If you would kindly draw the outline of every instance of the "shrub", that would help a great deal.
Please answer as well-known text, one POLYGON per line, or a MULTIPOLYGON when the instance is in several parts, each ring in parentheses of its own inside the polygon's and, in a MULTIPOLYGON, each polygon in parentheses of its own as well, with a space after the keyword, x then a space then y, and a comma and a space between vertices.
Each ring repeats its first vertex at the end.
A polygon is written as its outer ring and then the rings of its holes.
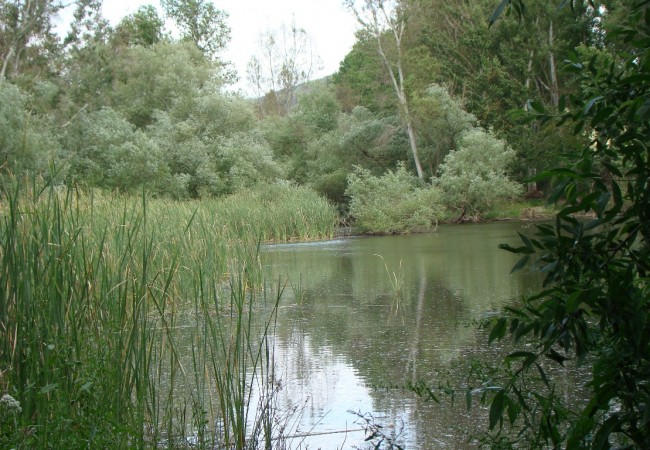
POLYGON ((135 192, 143 186, 153 186, 167 175, 162 153, 157 145, 142 132, 138 130, 117 112, 109 107, 80 116, 67 135, 66 142, 68 149, 74 153, 71 175, 78 181, 89 186, 135 192))
POLYGON ((28 171, 40 173, 46 170, 49 161, 54 159, 60 151, 60 146, 58 140, 46 119, 32 112, 31 98, 17 87, 5 82, 0 82, 0 164, 6 164, 6 169, 16 174, 28 171))
POLYGON ((394 171, 390 171, 379 177, 371 175, 368 170, 357 167, 348 177, 348 188, 346 193, 350 198, 350 214, 361 232, 376 234, 403 233, 428 230, 443 216, 444 210, 441 201, 440 191, 434 186, 420 187, 419 180, 407 172, 402 164, 394 171))
POLYGON ((459 221, 468 216, 479 216, 486 211, 493 205, 498 202, 513 198, 521 194, 522 190, 521 185, 509 179, 506 173, 506 169, 515 159, 515 152, 503 142, 484 130, 476 128, 464 133, 459 140, 458 149, 448 154, 441 165, 441 174, 433 183, 443 191, 445 205, 459 221))

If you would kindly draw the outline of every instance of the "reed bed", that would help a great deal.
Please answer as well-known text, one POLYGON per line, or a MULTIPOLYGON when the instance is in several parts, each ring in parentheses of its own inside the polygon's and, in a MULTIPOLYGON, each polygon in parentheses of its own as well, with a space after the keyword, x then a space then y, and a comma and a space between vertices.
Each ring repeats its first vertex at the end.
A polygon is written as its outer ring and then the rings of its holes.
POLYGON ((6 398, 16 399, 15 408, 0 412, 0 448, 272 448, 282 433, 273 399, 275 384, 269 336, 280 295, 268 300, 257 253, 260 242, 325 238, 334 233, 334 209, 311 192, 283 184, 245 193, 227 199, 184 203, 143 198, 126 198, 98 193, 86 193, 5 180, 0 215, 0 381, 1 409, 6 398))

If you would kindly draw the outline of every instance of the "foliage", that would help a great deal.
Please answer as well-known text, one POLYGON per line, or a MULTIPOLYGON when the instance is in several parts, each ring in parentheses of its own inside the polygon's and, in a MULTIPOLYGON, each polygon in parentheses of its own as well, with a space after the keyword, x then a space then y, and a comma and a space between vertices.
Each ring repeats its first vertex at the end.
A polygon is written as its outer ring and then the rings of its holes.
POLYGON ((4 81, 0 81, 0 158, 5 170, 14 173, 21 173, 28 171, 39 174, 45 171, 49 163, 59 158, 60 146, 55 134, 46 119, 31 112, 30 108, 32 101, 29 95, 23 92, 19 88, 4 81))
POLYGON ((38 180, 28 182, 3 179, 3 209, 0 224, 0 419, 0 448, 134 448, 187 447, 191 441, 201 448, 215 448, 224 439, 240 442, 235 448, 250 448, 241 441, 277 437, 279 422, 273 400, 278 384, 270 372, 272 351, 267 340, 276 303, 272 299, 270 316, 258 288, 262 285, 258 255, 260 239, 281 240, 331 237, 335 220, 333 209, 312 191, 287 185, 268 186, 234 198, 196 203, 113 196, 41 185, 38 180), (263 391, 265 404, 250 404, 252 388, 263 391))
POLYGON ((375 42, 375 48, 379 54, 384 67, 389 76, 397 100, 398 112, 406 129, 410 147, 410 157, 415 166, 418 178, 424 180, 424 174, 418 150, 418 144, 413 125, 413 119, 410 109, 410 101, 406 88, 407 87, 405 69, 403 63, 405 49, 404 44, 404 36, 408 18, 405 2, 387 0, 365 0, 361 1, 347 0, 343 3, 353 14, 362 28, 362 33, 372 37, 375 42))
POLYGON ((18 77, 21 73, 44 70, 49 72, 49 68, 43 57, 56 51, 56 41, 53 31, 53 23, 54 17, 64 6, 63 2, 52 0, 8 0, 0 3, 0 80, 18 77))
POLYGON ((447 89, 434 83, 426 89, 423 94, 413 100, 414 121, 419 139, 422 144, 421 151, 423 166, 429 168, 432 176, 436 176, 440 164, 449 152, 457 149, 461 134, 476 125, 477 121, 475 116, 465 111, 457 100, 451 97, 447 89))
POLYGON ((155 111, 169 111, 178 116, 185 117, 203 93, 201 89, 214 79, 214 68, 193 45, 185 43, 161 42, 148 47, 128 47, 113 62, 115 73, 115 80, 111 87, 110 102, 133 124, 141 129, 153 123, 155 111))
POLYGON ((158 42, 163 38, 164 22, 158 15, 157 9, 151 5, 143 5, 135 13, 123 18, 116 28, 113 34, 112 39, 113 44, 125 46, 149 46, 158 42))
POLYGON ((66 148, 72 153, 70 175, 77 182, 90 187, 101 187, 111 190, 116 189, 124 192, 128 191, 132 192, 144 187, 152 187, 166 179, 166 169, 160 148, 140 130, 136 130, 134 126, 112 109, 106 108, 99 111, 80 115, 71 126, 65 138, 66 148))
POLYGON ((521 194, 521 186, 507 177, 506 172, 508 167, 514 159, 515 153, 506 144, 489 133, 479 128, 475 128, 462 134, 458 142, 458 149, 450 152, 445 158, 440 168, 441 175, 434 180, 434 184, 442 190, 445 204, 450 211, 454 211, 457 220, 462 220, 469 216, 475 217, 479 216, 496 203, 506 200, 513 199, 521 194))
POLYGON ((350 198, 350 214, 355 220, 355 224, 361 232, 381 234, 401 233, 417 231, 430 230, 443 215, 444 210, 440 191, 433 186, 421 187, 417 179, 408 173, 402 164, 394 171, 388 171, 382 177, 373 176, 368 170, 357 167, 348 177, 348 186, 346 193, 350 198))
POLYGON ((272 153, 267 143, 259 134, 242 132, 221 141, 216 151, 215 163, 217 172, 224 186, 219 193, 232 193, 259 183, 271 182, 281 178, 281 169, 272 157, 272 153))
POLYGON ((192 98, 189 109, 182 115, 177 111, 166 112, 158 111, 153 124, 147 128, 147 133, 163 151, 166 164, 175 182, 163 188, 162 193, 169 194, 176 198, 193 198, 232 193, 239 189, 251 186, 258 182, 271 181, 282 176, 282 171, 274 159, 268 144, 259 133, 254 130, 254 114, 250 104, 237 96, 204 90, 201 97, 192 98))
POLYGON ((395 105, 394 96, 391 91, 390 84, 385 73, 382 69, 380 58, 372 46, 373 42, 367 35, 357 34, 357 40, 351 50, 340 63, 338 71, 332 76, 332 80, 336 87, 337 97, 343 108, 348 113, 358 106, 364 107, 376 113, 392 111, 395 105))
POLYGON ((230 29, 226 22, 228 14, 221 10, 216 9, 213 3, 202 0, 161 0, 161 5, 168 17, 174 20, 176 24, 183 34, 184 39, 194 43, 199 50, 210 59, 214 59, 220 51, 224 50, 230 39, 230 29))
MULTIPOLYGON (((502 383, 490 387, 495 393, 490 405, 490 426, 493 430, 492 441, 511 446, 546 446, 574 448, 648 448, 650 444, 649 402, 650 398, 650 336, 648 274, 650 223, 649 166, 647 143, 650 139, 649 78, 650 18, 646 2, 637 2, 626 14, 609 23, 603 51, 611 57, 613 64, 601 65, 594 59, 573 61, 568 68, 580 79, 581 92, 567 99, 560 98, 561 111, 568 110, 559 117, 537 105, 539 119, 571 123, 576 133, 588 135, 591 142, 579 151, 570 153, 569 167, 547 171, 543 177, 554 177, 556 187, 549 199, 562 205, 553 224, 538 225, 534 236, 521 236, 522 246, 503 247, 523 256, 515 269, 530 265, 546 275, 543 291, 527 300, 523 306, 504 311, 491 328, 490 340, 501 338, 510 332, 516 342, 529 341, 531 345, 508 355, 514 369, 502 383), (588 367, 590 377, 585 384, 589 398, 577 411, 556 395, 549 366, 563 366, 570 361, 588 367), (502 427, 507 420, 520 431, 516 434, 502 434, 502 427), (542 389, 528 381, 541 375, 542 389)), ((509 5, 517 11, 527 2, 502 1, 496 13, 509 5)))

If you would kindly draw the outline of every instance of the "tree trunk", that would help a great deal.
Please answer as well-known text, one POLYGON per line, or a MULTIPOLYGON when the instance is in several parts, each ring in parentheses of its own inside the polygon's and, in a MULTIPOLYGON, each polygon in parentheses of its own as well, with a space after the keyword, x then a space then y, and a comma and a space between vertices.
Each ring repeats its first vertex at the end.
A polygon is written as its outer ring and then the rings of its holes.
POLYGON ((548 58, 549 66, 550 92, 552 104, 557 111, 559 103, 559 89, 557 77, 557 71, 554 57, 553 48, 554 37, 553 22, 551 19, 549 27, 549 54, 548 58))
POLYGON ((6 74, 8 67, 9 60, 13 57, 14 49, 15 48, 11 47, 8 52, 3 61, 2 67, 0 70, 0 80, 2 80, 6 79, 6 74))
POLYGON ((418 177, 424 181, 424 174, 419 157, 416 138, 408 105, 408 100, 404 88, 404 78, 401 60, 401 34, 403 30, 403 23, 402 30, 398 31, 393 29, 397 51, 397 59, 396 63, 397 69, 397 76, 383 48, 381 41, 381 35, 377 33, 376 37, 378 45, 378 51, 387 69, 393 85, 399 103, 402 119, 406 126, 411 150, 418 177))
POLYGON ((402 65, 402 49, 401 42, 405 26, 405 18, 396 10, 394 18, 385 10, 386 5, 383 0, 365 0, 364 5, 360 10, 355 7, 355 0, 344 0, 344 4, 353 12, 357 20, 377 41, 377 50, 388 71, 399 105, 401 118, 406 128, 409 139, 412 154, 418 177, 423 180, 424 174, 418 153, 416 137, 408 106, 408 99, 405 92, 405 83, 402 65), (381 39, 385 29, 393 35, 397 54, 396 61, 391 61, 385 53, 381 39), (368 14, 364 19, 362 11, 368 14), (396 75, 393 63, 398 71, 396 75))

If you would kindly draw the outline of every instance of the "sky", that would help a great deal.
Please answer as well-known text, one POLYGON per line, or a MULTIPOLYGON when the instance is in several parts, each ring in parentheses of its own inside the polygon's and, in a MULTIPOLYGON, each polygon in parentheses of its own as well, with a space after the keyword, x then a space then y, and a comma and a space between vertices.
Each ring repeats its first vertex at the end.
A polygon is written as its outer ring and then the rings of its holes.
MULTIPOLYGON (((240 78, 236 87, 248 92, 245 76, 246 66, 252 55, 257 53, 259 34, 268 30, 276 30, 285 25, 289 26, 294 19, 297 26, 304 29, 313 39, 316 54, 320 57, 322 69, 314 74, 314 79, 334 73, 338 68, 340 62, 351 49, 355 40, 354 33, 358 26, 352 14, 342 6, 342 0, 215 0, 215 6, 229 14, 228 24, 231 28, 231 41, 223 57, 234 64, 240 78)), ((104 0, 103 14, 115 26, 125 15, 132 14, 142 5, 151 4, 159 8, 159 2, 155 0, 104 0)))

